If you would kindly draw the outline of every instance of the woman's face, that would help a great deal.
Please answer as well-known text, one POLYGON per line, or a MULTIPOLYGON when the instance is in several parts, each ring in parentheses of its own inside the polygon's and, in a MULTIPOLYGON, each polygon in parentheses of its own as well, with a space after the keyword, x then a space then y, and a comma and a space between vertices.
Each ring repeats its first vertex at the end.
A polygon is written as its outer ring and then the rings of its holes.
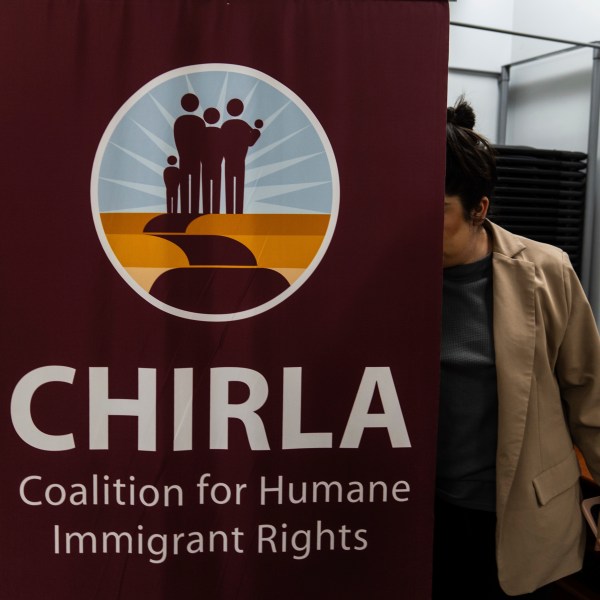
MULTIPOLYGON (((446 195, 444 199, 443 259, 443 268, 471 262, 479 256, 482 239, 482 227, 466 220, 463 207, 459 196, 450 196, 446 195)), ((489 202, 484 196, 480 206, 474 213, 474 218, 484 220, 489 202)))

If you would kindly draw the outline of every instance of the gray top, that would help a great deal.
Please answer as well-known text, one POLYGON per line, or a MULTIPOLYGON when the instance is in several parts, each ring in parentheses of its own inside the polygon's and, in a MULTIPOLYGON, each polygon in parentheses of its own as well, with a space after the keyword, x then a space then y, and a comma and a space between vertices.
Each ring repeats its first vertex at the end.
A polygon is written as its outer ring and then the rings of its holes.
POLYGON ((495 511, 495 470, 498 416, 495 358, 493 339, 492 260, 491 254, 476 263, 444 268, 442 320, 440 402, 439 410, 436 494, 445 500, 464 507, 495 511))

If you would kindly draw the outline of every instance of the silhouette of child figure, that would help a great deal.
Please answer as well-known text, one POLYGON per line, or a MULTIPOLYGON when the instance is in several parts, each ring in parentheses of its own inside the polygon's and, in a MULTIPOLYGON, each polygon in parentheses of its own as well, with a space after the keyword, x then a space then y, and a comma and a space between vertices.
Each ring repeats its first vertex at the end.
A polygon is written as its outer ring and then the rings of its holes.
MULTIPOLYGON (((204 134, 205 124, 201 117, 191 114, 178 116, 174 125, 174 139, 179 154, 180 166, 181 212, 186 213, 200 213, 200 185, 201 163, 200 157, 204 134)), ((181 99, 181 107, 190 114, 199 108, 199 99, 195 94, 187 93, 181 99)))
MULTIPOLYGON (((225 182, 226 212, 240 214, 244 212, 244 197, 245 163, 248 148, 254 145, 261 135, 259 129, 252 128, 248 123, 241 119, 234 118, 228 120, 221 126, 223 142, 225 165, 225 182)), ((244 105, 240 99, 234 98, 227 103, 227 111, 230 116, 237 117, 243 113, 244 105)))
POLYGON ((166 167, 163 172, 163 178, 166 189, 166 205, 167 213, 178 213, 178 199, 180 184, 180 169, 176 166, 177 158, 172 155, 167 158, 167 161, 170 166, 166 167))
POLYGON ((220 120, 220 112, 215 108, 209 108, 204 111, 203 117, 206 124, 212 125, 206 127, 204 134, 205 139, 202 148, 201 158, 202 166, 202 188, 203 208, 205 213, 212 213, 216 214, 220 213, 221 182, 221 168, 224 154, 223 150, 222 131, 220 127, 214 125, 220 120))

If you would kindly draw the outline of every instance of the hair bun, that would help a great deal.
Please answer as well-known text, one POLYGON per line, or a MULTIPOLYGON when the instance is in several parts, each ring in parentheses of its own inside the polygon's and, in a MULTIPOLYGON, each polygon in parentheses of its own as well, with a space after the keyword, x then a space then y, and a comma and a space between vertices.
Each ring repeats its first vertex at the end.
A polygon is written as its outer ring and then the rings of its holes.
POLYGON ((447 122, 457 126, 469 129, 473 129, 475 125, 475 114, 473 109, 469 103, 461 95, 458 99, 453 107, 447 107, 447 122))

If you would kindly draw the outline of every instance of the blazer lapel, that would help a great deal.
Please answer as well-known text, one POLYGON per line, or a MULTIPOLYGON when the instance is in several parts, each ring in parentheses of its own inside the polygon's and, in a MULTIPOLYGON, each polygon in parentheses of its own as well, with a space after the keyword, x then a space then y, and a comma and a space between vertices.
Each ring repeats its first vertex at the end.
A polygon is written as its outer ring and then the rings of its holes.
POLYGON ((524 248, 519 239, 493 226, 492 231, 494 237, 493 278, 494 343, 495 347, 499 412, 497 464, 497 506, 499 518, 505 505, 513 480, 522 446, 533 375, 535 344, 535 265, 518 257, 524 248))

